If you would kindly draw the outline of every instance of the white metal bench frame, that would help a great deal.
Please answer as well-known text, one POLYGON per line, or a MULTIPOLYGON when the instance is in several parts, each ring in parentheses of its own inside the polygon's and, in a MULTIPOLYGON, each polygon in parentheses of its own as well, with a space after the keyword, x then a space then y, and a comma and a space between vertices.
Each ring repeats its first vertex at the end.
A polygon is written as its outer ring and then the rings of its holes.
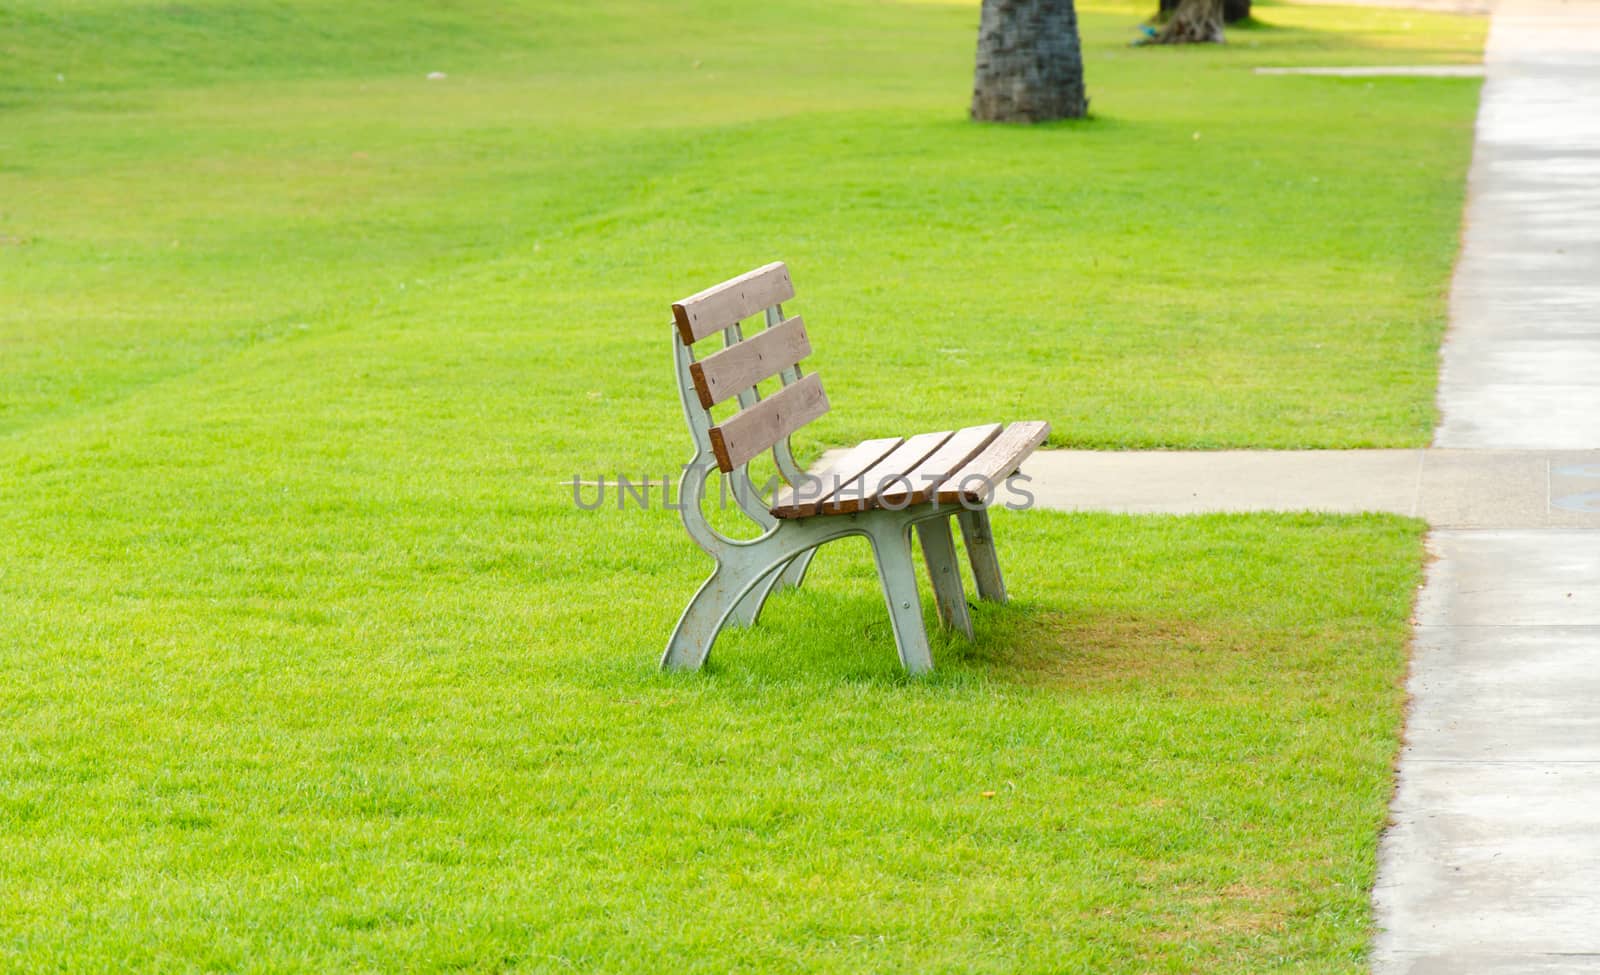
MULTIPOLYGON (((902 507, 878 506, 845 513, 779 518, 770 511, 750 477, 747 457, 730 464, 726 445, 713 439, 720 431, 695 384, 693 342, 720 331, 728 349, 743 340, 741 320, 763 311, 767 329, 785 323, 781 302, 794 294, 784 265, 768 265, 675 305, 674 360, 680 396, 695 451, 679 482, 679 508, 688 535, 716 561, 714 570, 689 603, 671 635, 661 661, 663 669, 697 669, 705 662, 719 632, 729 621, 752 626, 773 591, 800 584, 817 547, 840 538, 860 535, 870 540, 901 663, 913 674, 928 672, 933 665, 922 614, 911 547, 911 531, 916 530, 931 579, 942 624, 973 635, 950 524, 952 516, 960 522, 979 598, 1000 602, 1007 599, 986 510, 994 484, 983 484, 978 492, 946 491, 902 507), (758 538, 734 540, 718 531, 708 522, 703 508, 707 479, 720 470, 740 511, 765 530, 758 538), (688 322, 685 309, 712 296, 726 300, 744 281, 752 286, 722 303, 714 327, 688 322)), ((756 454, 770 448, 793 497, 817 488, 795 462, 786 431, 756 454)), ((798 359, 762 377, 778 376, 785 389, 802 380, 798 359)), ((754 384, 736 393, 741 413, 762 402, 754 384)), ((1048 425, 1033 424, 1040 429, 1023 454, 1044 438, 1048 425)))

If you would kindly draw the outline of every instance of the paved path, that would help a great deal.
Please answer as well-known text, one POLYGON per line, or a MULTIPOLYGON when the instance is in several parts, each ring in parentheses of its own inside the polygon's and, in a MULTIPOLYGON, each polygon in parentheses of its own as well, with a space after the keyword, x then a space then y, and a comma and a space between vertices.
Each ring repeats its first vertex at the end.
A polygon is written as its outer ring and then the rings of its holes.
MULTIPOLYGON (((1421 601, 1410 685, 1413 702, 1374 899, 1381 929, 1372 960, 1379 975, 1600 972, 1600 532, 1573 529, 1577 522, 1562 520, 1569 527, 1537 530, 1435 530, 1430 537, 1433 560, 1421 601)), ((1500 0, 1492 23, 1462 252, 1452 290, 1451 327, 1444 350, 1437 445, 1449 448, 1585 449, 1600 446, 1600 3, 1500 0)), ((1564 467, 1582 476, 1600 472, 1585 464, 1564 467)))
POLYGON ((1382 7, 1412 9, 1439 13, 1479 15, 1489 13, 1493 6, 1493 0, 1290 0, 1298 4, 1382 7))
POLYGON ((1285 76, 1369 77, 1387 78, 1394 77, 1483 77, 1486 72, 1482 65, 1436 65, 1402 66, 1391 65, 1387 66, 1345 66, 1301 67, 1256 67, 1254 73, 1260 75, 1285 76))
POLYGON ((1445 349, 1439 396, 1445 419, 1435 440, 1442 447, 1550 447, 1582 449, 1600 445, 1600 209, 1600 5, 1592 1, 1504 0, 1493 18, 1485 61, 1487 70, 1469 186, 1465 237, 1452 291, 1451 330, 1445 349))
POLYGON ((1428 449, 1416 450, 1155 452, 1044 451, 1034 454, 1025 467, 1037 505, 1047 509, 1189 514, 1216 511, 1317 511, 1341 513, 1380 511, 1424 518, 1437 528, 1600 528, 1600 450, 1571 451, 1428 449))

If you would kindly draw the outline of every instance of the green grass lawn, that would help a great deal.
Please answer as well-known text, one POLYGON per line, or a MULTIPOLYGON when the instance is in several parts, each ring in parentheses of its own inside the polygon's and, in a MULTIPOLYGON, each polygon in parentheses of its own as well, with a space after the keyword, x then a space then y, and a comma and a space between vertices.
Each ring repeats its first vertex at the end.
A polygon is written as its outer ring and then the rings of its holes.
POLYGON ((801 448, 1000 418, 1048 418, 1056 444, 1113 447, 1418 445, 1425 440, 1477 91, 1473 81, 1255 77, 1250 65, 1463 61, 1478 56, 1482 22, 1408 12, 1266 5, 1226 50, 1131 50, 1140 7, 1083 7, 1092 121, 1014 130, 966 123, 976 7, 869 0, 584 4, 21 1, 0 9, 0 968, 16 970, 279 971, 1359 971, 1370 926, 1367 899, 1396 740, 1409 602, 1420 571, 1420 524, 1389 518, 996 516, 1013 605, 978 610, 979 642, 937 640, 932 679, 903 678, 864 546, 836 545, 756 629, 727 635, 706 674, 660 676, 653 665, 673 621, 709 565, 668 511, 576 511, 570 476, 668 474, 688 456, 667 354, 669 301, 772 258, 789 260, 835 411, 804 434, 801 448))

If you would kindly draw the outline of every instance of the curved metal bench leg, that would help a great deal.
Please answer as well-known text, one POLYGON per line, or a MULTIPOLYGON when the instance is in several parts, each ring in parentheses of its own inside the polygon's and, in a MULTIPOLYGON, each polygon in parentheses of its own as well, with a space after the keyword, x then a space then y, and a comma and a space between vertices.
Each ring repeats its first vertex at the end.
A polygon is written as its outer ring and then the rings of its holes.
POLYGON ((799 588, 802 582, 816 550, 812 549, 795 557, 784 570, 781 588, 799 588))
POLYGON ((696 593, 684 611, 670 637, 661 661, 662 669, 698 669, 705 661, 717 635, 737 604, 745 580, 737 579, 723 565, 719 565, 696 593))
POLYGON ((754 544, 726 545, 719 550, 717 567, 691 600, 670 637, 660 665, 665 669, 697 669, 703 664, 720 630, 742 605, 752 618, 759 612, 767 593, 780 581, 789 566, 809 556, 819 545, 850 535, 868 534, 868 528, 851 522, 804 524, 796 521, 790 529, 768 536, 754 544))
POLYGON ((994 546, 987 509, 968 510, 964 508, 958 515, 978 595, 982 599, 1003 603, 1008 601, 1007 594, 994 546))
POLYGON ((950 519, 947 517, 918 522, 915 527, 926 565, 935 593, 940 619, 943 626, 961 631, 970 640, 974 634, 954 545, 950 519))
POLYGON ((735 625, 748 627, 755 624, 768 597, 782 587, 784 567, 780 566, 761 578, 735 605, 729 621, 735 625))
POLYGON ((933 665, 922 614, 910 544, 910 528, 904 524, 885 521, 871 531, 870 537, 880 579, 889 611, 900 660, 911 674, 922 674, 932 670, 933 665))
POLYGON ((748 593, 735 606, 731 619, 738 626, 754 626, 767 600, 773 594, 787 588, 798 588, 816 550, 812 549, 798 555, 766 576, 748 593))

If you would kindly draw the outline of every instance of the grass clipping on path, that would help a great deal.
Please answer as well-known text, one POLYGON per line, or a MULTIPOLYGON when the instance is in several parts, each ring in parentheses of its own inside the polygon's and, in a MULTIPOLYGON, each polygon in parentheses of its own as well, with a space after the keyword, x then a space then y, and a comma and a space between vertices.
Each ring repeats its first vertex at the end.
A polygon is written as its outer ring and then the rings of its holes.
POLYGON ((1431 428, 1432 377, 1477 89, 1473 81, 1257 78, 1252 64, 1445 62, 1475 56, 1482 23, 1413 13, 1270 7, 1217 52, 1131 52, 1134 9, 1086 6, 1083 21, 1094 121, 1018 130, 965 123, 976 13, 972 6, 874 3, 507 5, 475 0, 420 12, 371 3, 19 3, 0 36, 0 470, 0 969, 177 971, 1358 971, 1370 926, 1366 899, 1396 741, 1407 612, 1420 561, 1419 524, 1386 518, 996 516, 1013 606, 977 609, 978 642, 937 639, 932 680, 903 678, 869 560, 860 546, 836 545, 756 629, 728 634, 704 675, 657 675, 653 664, 675 616, 710 566, 668 511, 575 511, 571 476, 672 475, 688 454, 668 361, 667 301, 773 257, 789 260, 835 409, 801 445, 1037 415, 1062 443, 1119 446, 1417 445, 1431 428))

